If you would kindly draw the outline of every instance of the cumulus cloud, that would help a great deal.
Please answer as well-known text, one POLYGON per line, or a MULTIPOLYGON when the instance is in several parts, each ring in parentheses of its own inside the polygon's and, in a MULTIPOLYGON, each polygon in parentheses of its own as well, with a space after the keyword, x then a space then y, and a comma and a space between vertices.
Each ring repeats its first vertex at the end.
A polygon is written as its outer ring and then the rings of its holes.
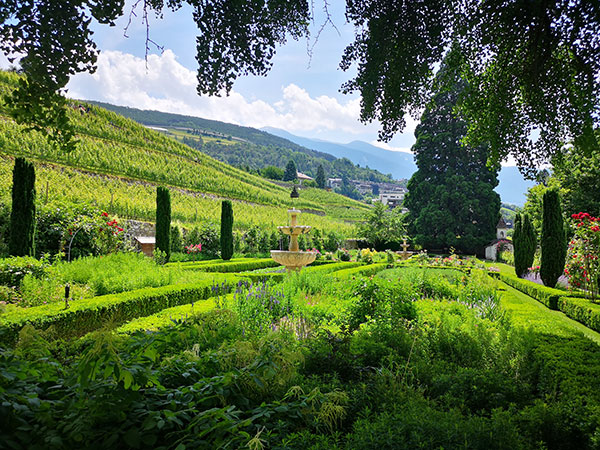
POLYGON ((103 101, 120 105, 190 115, 259 128, 268 127, 281 128, 291 132, 315 132, 332 130, 350 134, 364 133, 368 128, 359 123, 360 101, 353 98, 344 103, 325 95, 313 97, 304 89, 294 84, 282 87, 280 100, 272 104, 259 99, 251 101, 238 92, 232 91, 229 96, 218 97, 198 96, 196 92, 196 74, 179 63, 175 54, 169 49, 161 55, 150 55, 147 62, 135 56, 117 51, 104 51, 99 55, 97 71, 93 74, 80 74, 75 76, 69 84, 69 96, 77 98, 103 101))

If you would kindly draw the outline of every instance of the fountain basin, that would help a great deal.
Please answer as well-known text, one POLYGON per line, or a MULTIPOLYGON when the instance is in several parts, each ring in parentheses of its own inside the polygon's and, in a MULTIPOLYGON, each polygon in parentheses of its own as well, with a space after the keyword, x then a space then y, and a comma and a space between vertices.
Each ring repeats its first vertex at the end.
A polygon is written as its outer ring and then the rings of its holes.
POLYGON ((305 266, 312 263, 316 259, 318 252, 291 251, 271 250, 271 258, 278 263, 286 267, 287 271, 300 271, 305 266))

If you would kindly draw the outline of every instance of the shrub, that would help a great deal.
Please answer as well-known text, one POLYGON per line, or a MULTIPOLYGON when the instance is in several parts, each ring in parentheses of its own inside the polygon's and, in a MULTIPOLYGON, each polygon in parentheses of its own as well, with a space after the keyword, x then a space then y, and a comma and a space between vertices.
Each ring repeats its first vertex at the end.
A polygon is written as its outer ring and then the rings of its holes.
POLYGON ((566 236, 563 221, 559 195, 556 190, 549 190, 544 193, 543 200, 543 215, 541 245, 541 253, 540 276, 545 285, 549 287, 554 287, 558 279, 562 274, 565 266, 566 246, 566 236))
POLYGON ((19 287, 23 278, 27 275, 31 275, 35 277, 41 277, 45 272, 48 266, 47 262, 38 260, 32 257, 9 257, 11 258, 0 259, 0 285, 15 287, 19 287))
POLYGON ((572 228, 574 232, 574 238, 569 242, 567 264, 565 272, 569 279, 570 288, 584 290, 586 294, 592 297, 598 296, 600 292, 600 218, 594 217, 587 213, 572 214, 572 228))
POLYGON ((200 243, 202 246, 202 252, 209 258, 218 258, 220 250, 220 239, 219 230, 216 224, 212 223, 203 223, 200 228, 197 229, 197 240, 196 244, 200 243))
POLYGON ((410 450, 418 448, 465 448, 476 449, 499 448, 518 450, 528 448, 520 434, 515 418, 508 411, 495 411, 490 418, 464 415, 457 409, 445 411, 438 409, 435 404, 417 395, 409 393, 403 401, 399 402, 396 407, 389 411, 359 419, 353 426, 353 432, 347 438, 353 450, 385 449, 410 450))
POLYGON ((182 236, 180 228, 176 225, 172 225, 171 228, 170 240, 171 242, 171 253, 181 253, 183 250, 182 236))
POLYGON ((25 160, 24 158, 18 157, 15 161, 13 172, 12 197, 12 205, 10 225, 9 254, 15 256, 35 256, 35 240, 36 210, 35 199, 36 195, 35 186, 35 169, 32 163, 25 160))
POLYGON ((401 282, 391 283, 385 280, 373 278, 359 278, 354 283, 352 288, 354 300, 348 311, 345 323, 350 331, 358 329, 360 325, 370 319, 378 321, 397 323, 402 319, 412 320, 416 318, 416 309, 413 300, 417 297, 412 283, 401 282))
POLYGON ((351 260, 351 256, 349 252, 346 250, 344 249, 339 252, 339 257, 340 261, 348 262, 351 260))

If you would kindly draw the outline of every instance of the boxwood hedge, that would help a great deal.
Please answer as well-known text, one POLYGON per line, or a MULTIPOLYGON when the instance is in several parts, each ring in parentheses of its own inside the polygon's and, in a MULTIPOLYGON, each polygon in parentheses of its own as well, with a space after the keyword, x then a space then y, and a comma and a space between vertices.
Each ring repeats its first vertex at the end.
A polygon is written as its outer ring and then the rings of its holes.
POLYGON ((63 337, 79 336, 99 328, 108 323, 116 326, 138 317, 151 315, 166 308, 206 299, 244 279, 236 275, 218 276, 215 280, 206 280, 196 283, 166 286, 155 288, 144 288, 132 291, 95 297, 71 302, 70 307, 66 310, 63 303, 55 303, 29 308, 9 308, 0 317, 0 343, 11 344, 15 342, 22 327, 28 323, 37 328, 45 329, 52 326, 57 335, 63 337))
POLYGON ((594 303, 587 299, 563 296, 558 299, 558 309, 571 318, 583 324, 593 330, 600 332, 600 304, 594 303))

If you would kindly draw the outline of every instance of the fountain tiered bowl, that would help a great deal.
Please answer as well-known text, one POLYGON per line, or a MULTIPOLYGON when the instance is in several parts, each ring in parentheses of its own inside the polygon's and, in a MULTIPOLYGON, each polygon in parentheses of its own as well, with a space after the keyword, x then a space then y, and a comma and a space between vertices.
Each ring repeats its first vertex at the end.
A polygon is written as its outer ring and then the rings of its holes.
POLYGON ((298 236, 302 234, 306 234, 310 231, 311 227, 297 224, 297 216, 301 211, 294 209, 288 210, 290 217, 290 226, 281 226, 277 228, 283 233, 290 236, 289 251, 277 250, 271 250, 271 258, 278 263, 286 267, 288 272, 295 271, 299 271, 305 266, 315 261, 318 252, 300 251, 298 243, 298 236))

